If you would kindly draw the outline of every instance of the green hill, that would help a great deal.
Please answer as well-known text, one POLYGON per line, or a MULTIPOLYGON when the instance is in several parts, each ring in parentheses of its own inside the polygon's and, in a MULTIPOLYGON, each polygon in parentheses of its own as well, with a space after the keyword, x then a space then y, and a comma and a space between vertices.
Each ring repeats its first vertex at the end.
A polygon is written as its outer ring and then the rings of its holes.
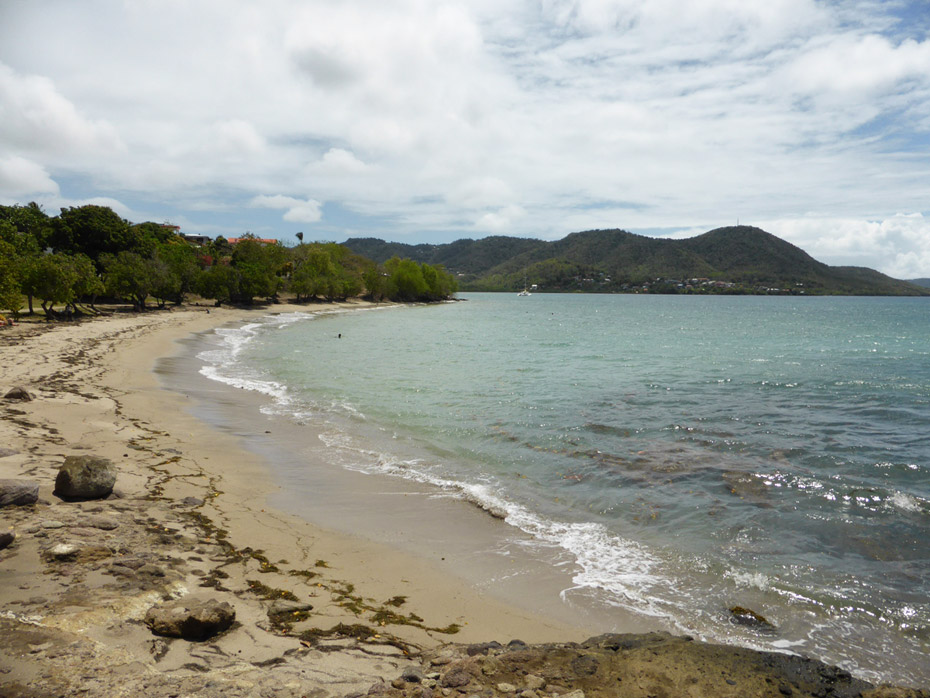
POLYGON ((558 241, 493 236, 479 240, 461 240, 443 245, 391 243, 372 238, 351 239, 343 243, 357 253, 380 262, 396 255, 431 264, 441 264, 459 277, 461 290, 511 291, 522 288, 524 276, 542 291, 638 292, 841 294, 848 295, 930 295, 928 288, 892 278, 870 269, 851 267, 832 267, 816 260, 801 249, 760 229, 744 225, 716 229, 693 238, 678 240, 641 236, 621 230, 597 230, 573 233, 558 241))

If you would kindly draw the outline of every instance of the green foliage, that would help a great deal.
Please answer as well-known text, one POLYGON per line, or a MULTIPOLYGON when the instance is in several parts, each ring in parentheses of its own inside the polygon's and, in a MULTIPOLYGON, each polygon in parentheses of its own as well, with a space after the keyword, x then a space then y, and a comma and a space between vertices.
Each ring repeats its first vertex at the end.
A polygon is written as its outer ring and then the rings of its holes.
POLYGON ((138 234, 132 234, 129 223, 107 207, 95 205, 87 205, 79 207, 62 208, 60 214, 54 221, 50 243, 58 251, 81 252, 97 262, 102 254, 116 254, 122 251, 136 251, 140 241, 138 234))
POLYGON ((145 310, 147 297, 152 294, 159 280, 156 266, 151 259, 146 259, 137 253, 128 251, 122 251, 115 255, 105 253, 101 256, 100 261, 104 269, 104 281, 107 292, 116 297, 132 302, 135 309, 140 311, 145 310))
POLYGON ((46 248, 52 231, 52 221, 34 201, 26 206, 0 206, 0 238, 11 244, 15 254, 21 256, 36 255, 46 248))
POLYGON ((454 278, 440 266, 433 266, 408 259, 393 257, 385 263, 387 278, 385 284, 385 295, 392 300, 404 302, 427 302, 436 301, 451 297, 457 289, 457 284, 454 278))
POLYGON ((170 277, 170 283, 159 286, 153 295, 166 301, 170 300, 177 304, 182 303, 186 294, 193 292, 197 288, 201 271, 195 249, 183 240, 175 237, 156 245, 154 257, 165 269, 165 273, 170 277))
MULTIPOLYGON (((0 310, 8 310, 17 316, 24 303, 20 287, 20 268, 17 263, 14 246, 0 236, 0 310)), ((6 223, 0 220, 0 228, 6 223)))
POLYGON ((239 289, 239 274, 233 267, 223 264, 217 264, 203 271, 199 279, 197 290, 199 294, 206 298, 215 299, 218 303, 229 302, 237 297, 239 289))
POLYGON ((86 257, 76 257, 61 253, 40 255, 31 259, 23 268, 21 287, 26 293, 39 299, 46 315, 52 315, 55 305, 64 304, 67 308, 72 307, 78 296, 78 291, 87 286, 92 286, 93 282, 89 277, 95 277, 95 272, 86 257))
POLYGON ((251 303, 255 297, 271 297, 277 294, 282 282, 279 276, 285 263, 286 251, 279 245, 267 245, 248 235, 234 246, 232 254, 232 265, 239 274, 239 281, 237 298, 247 303, 251 303))

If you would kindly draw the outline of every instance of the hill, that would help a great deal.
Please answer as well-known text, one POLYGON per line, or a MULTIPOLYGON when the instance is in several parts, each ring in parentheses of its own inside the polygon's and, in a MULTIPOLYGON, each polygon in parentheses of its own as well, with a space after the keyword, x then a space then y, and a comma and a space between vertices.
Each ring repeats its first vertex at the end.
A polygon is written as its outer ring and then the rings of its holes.
POLYGON ((919 278, 917 279, 910 279, 909 282, 916 285, 924 287, 930 288, 930 278, 919 278))
POLYGON ((742 293, 840 294, 845 295, 930 295, 930 289, 904 281, 897 280, 870 269, 854 267, 833 267, 818 261, 799 248, 756 227, 734 226, 715 229, 696 237, 680 240, 648 237, 621 230, 596 230, 574 233, 554 242, 497 235, 479 240, 462 240, 442 245, 391 243, 372 238, 350 239, 343 244, 358 253, 381 263, 395 254, 430 264, 441 264, 459 277, 461 290, 513 291, 522 287, 524 276, 541 291, 742 293))

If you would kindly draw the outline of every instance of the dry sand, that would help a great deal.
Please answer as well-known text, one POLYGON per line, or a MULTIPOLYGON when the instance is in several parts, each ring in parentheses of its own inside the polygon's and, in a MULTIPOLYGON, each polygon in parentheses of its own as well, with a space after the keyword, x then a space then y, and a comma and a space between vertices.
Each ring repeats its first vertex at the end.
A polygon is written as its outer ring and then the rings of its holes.
POLYGON ((162 389, 152 371, 156 358, 177 352, 177 339, 261 314, 298 309, 281 305, 262 310, 188 308, 37 328, 22 326, 0 332, 0 396, 20 385, 35 395, 32 401, 0 400, 0 479, 25 479, 39 482, 38 503, 0 508, 0 536, 12 526, 15 542, 0 550, 0 696, 336 696, 365 693, 411 698, 481 697, 719 696, 929 696, 928 692, 871 688, 819 663, 670 638, 662 634, 604 638, 592 643, 528 648, 520 642, 507 647, 447 643, 580 641, 589 633, 493 600, 425 559, 314 525, 266 505, 275 490, 265 464, 237 439, 191 417, 184 395, 162 389), (201 642, 156 637, 142 621, 147 610, 163 600, 201 593, 233 605, 237 622, 223 634, 201 642), (92 455, 108 457, 119 470, 114 494, 104 500, 67 502, 53 494, 55 477, 66 455, 92 455), (65 556, 54 552, 60 544, 72 546, 65 556))

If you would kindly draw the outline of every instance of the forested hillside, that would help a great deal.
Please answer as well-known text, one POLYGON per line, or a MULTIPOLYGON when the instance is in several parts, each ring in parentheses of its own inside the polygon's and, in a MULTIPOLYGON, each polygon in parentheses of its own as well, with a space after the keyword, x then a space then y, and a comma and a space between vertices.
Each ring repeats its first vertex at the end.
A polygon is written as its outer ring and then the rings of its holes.
POLYGON ((477 240, 464 240, 442 245, 406 245, 369 238, 347 240, 345 246, 376 261, 397 254, 428 263, 441 263, 458 277, 462 290, 513 291, 523 287, 524 279, 544 291, 710 293, 767 293, 877 295, 930 295, 927 288, 894 279, 868 268, 834 267, 819 262, 799 248, 761 229, 745 226, 719 228, 693 238, 679 240, 647 237, 620 230, 597 230, 575 233, 555 242, 498 236, 477 240))

